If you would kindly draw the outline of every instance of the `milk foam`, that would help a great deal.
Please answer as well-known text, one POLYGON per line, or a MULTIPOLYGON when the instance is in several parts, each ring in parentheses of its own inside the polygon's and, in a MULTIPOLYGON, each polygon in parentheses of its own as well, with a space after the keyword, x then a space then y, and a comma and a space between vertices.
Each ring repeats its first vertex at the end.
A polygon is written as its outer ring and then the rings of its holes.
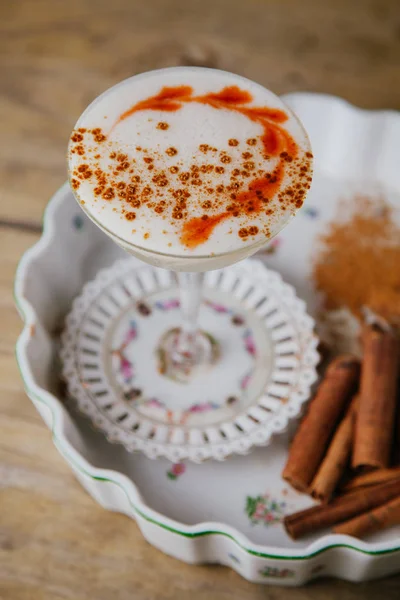
POLYGON ((95 100, 80 117, 72 134, 69 149, 69 167, 71 184, 86 213, 125 247, 136 246, 146 251, 185 258, 212 256, 233 252, 243 253, 245 249, 262 244, 279 231, 300 206, 311 177, 311 159, 309 141, 301 125, 279 98, 261 86, 234 74, 204 68, 171 68, 135 76, 111 88, 95 100), (262 138, 264 131, 259 121, 241 110, 259 107, 283 111, 287 119, 278 125, 278 138, 283 140, 280 130, 290 135, 298 149, 296 160, 267 153, 262 138), (275 174, 280 164, 284 166, 280 188, 260 193, 266 195, 262 209, 238 213, 237 208, 254 182, 275 174), (230 109, 229 101, 223 103, 195 100, 234 86, 250 96, 252 100, 236 103, 240 110, 230 109), (139 104, 158 95, 164 87, 178 89, 183 87, 190 88, 191 92, 148 107, 139 104), (201 219, 214 226, 203 235, 201 219), (184 232, 193 221, 197 223, 193 232, 185 236, 184 232))

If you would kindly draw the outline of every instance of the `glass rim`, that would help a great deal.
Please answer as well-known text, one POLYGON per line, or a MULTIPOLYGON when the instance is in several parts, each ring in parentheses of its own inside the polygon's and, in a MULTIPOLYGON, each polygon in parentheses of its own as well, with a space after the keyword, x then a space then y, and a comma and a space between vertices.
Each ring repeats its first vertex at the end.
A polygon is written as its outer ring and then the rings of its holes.
MULTIPOLYGON (((111 230, 100 222, 86 207, 85 200, 80 198, 78 191, 73 188, 71 184, 72 175, 69 166, 69 158, 68 153, 71 141, 69 140, 67 151, 68 177, 70 188, 76 200, 84 212, 90 219, 94 223, 104 232, 112 238, 115 238, 122 247, 130 247, 140 253, 145 253, 166 258, 187 260, 190 261, 220 258, 244 251, 249 251, 248 255, 253 254, 260 247, 264 246, 283 230, 298 212, 301 208, 289 212, 287 219, 282 219, 281 224, 271 236, 260 239, 250 244, 228 251, 205 254, 178 254, 163 252, 132 243, 111 230), (254 252, 250 252, 254 248, 254 252)), ((128 81, 137 77, 141 77, 160 72, 172 70, 205 70, 224 73, 229 73, 221 69, 217 69, 206 67, 195 67, 179 66, 177 67, 167 67, 148 71, 136 74, 123 80, 107 89, 95 98, 85 109, 78 118, 77 123, 91 106, 98 101, 113 88, 121 85, 125 85, 128 81)), ((268 90, 278 98, 288 112, 296 121, 303 133, 307 147, 304 151, 312 151, 311 141, 303 124, 294 112, 282 98, 270 90, 268 90)), ((238 78, 265 89, 263 85, 250 79, 234 73, 230 73, 238 78)), ((311 165, 311 176, 313 172, 313 159, 311 165)))

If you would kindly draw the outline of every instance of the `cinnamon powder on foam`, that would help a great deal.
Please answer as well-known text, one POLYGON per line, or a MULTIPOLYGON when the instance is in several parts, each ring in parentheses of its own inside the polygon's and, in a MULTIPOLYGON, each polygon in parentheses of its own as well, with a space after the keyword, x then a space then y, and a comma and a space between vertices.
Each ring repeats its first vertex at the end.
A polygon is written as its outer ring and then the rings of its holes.
POLYGON ((327 232, 319 238, 319 250, 313 266, 313 276, 317 289, 323 293, 325 298, 325 306, 328 310, 343 307, 350 309, 356 316, 361 317, 361 307, 366 306, 396 326, 400 326, 400 227, 395 221, 394 209, 381 197, 374 198, 358 196, 351 201, 340 202, 338 219, 330 223, 327 232))

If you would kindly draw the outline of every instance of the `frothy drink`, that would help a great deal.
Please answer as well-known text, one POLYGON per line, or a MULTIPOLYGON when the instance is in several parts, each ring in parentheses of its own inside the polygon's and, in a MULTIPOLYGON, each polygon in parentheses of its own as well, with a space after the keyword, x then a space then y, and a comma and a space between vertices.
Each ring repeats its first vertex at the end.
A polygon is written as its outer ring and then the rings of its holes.
POLYGON ((94 101, 80 117, 72 134, 69 147, 69 165, 71 186, 87 213, 122 246, 153 264, 185 270, 210 269, 234 262, 252 253, 277 233, 301 206, 310 185, 312 156, 308 139, 300 123, 277 96, 259 85, 234 74, 203 68, 171 68, 135 76, 111 88, 94 101))

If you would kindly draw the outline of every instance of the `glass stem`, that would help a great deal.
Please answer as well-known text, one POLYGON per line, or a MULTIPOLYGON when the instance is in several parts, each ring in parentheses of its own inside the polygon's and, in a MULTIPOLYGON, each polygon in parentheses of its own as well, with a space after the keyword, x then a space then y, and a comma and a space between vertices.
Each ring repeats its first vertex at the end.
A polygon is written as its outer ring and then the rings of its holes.
POLYGON ((181 315, 179 327, 175 326, 164 333, 157 349, 157 354, 159 358, 159 372, 169 379, 182 383, 190 383, 193 379, 213 366, 220 356, 219 345, 215 339, 208 333, 199 329, 198 319, 202 298, 202 288, 205 274, 194 272, 178 272, 176 275, 179 288, 181 315))
POLYGON ((194 272, 177 272, 177 278, 180 296, 181 314, 181 332, 179 336, 178 351, 184 354, 194 352, 195 339, 195 335, 198 330, 198 316, 202 298, 202 289, 204 278, 204 273, 194 272))

